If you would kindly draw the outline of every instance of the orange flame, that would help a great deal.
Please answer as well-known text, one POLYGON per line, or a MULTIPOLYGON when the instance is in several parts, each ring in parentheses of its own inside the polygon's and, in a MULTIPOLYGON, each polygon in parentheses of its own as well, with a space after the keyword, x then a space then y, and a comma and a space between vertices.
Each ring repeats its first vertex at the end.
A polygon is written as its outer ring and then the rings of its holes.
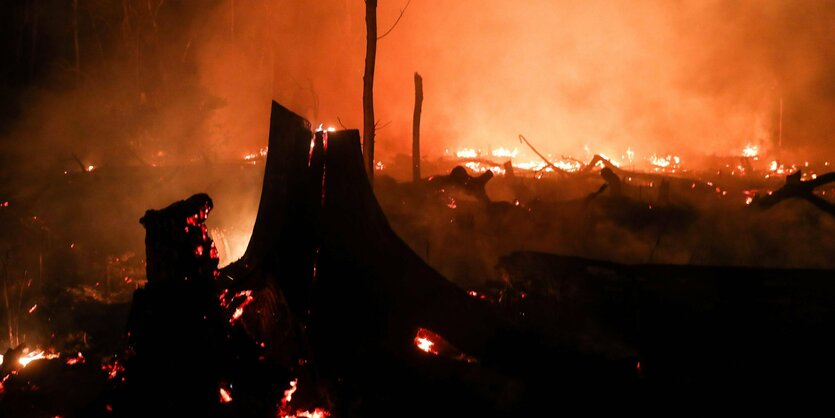
POLYGON ((233 401, 233 399, 229 391, 228 392, 225 388, 221 387, 219 390, 220 402, 223 403, 229 403, 233 401))

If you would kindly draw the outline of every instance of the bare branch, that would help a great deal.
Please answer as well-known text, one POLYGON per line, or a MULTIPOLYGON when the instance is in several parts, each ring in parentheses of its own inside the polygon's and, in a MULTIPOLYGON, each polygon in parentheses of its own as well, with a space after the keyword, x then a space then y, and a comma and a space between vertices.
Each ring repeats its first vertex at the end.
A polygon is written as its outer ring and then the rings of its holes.
POLYGON ((411 1, 412 0, 407 0, 407 2, 403 9, 402 8, 398 17, 391 27, 385 32, 381 35, 377 37, 377 41, 383 38, 389 34, 397 25, 403 16, 411 1))

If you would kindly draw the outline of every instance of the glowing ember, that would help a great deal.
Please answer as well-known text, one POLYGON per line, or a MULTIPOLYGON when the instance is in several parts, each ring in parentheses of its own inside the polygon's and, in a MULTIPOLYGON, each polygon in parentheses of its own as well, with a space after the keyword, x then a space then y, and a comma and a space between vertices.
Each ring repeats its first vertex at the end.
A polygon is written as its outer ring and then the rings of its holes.
POLYGON ((758 146, 749 144, 743 149, 742 153, 742 157, 755 157, 757 156, 759 151, 758 146))
POLYGON ((34 304, 28 311, 29 314, 31 314, 37 309, 38 305, 39 304, 34 304))
POLYGON ((292 400, 292 396, 297 390, 298 379, 294 379, 294 380, 290 382, 290 388, 284 391, 284 395, 281 403, 282 409, 287 406, 292 400))
POLYGON ((86 169, 87 172, 91 172, 96 169, 96 167, 92 165, 88 165, 86 169))
POLYGON ((259 152, 255 153, 251 153, 244 155, 243 159, 247 161, 251 161, 255 160, 259 158, 263 158, 267 157, 268 147, 264 147, 259 150, 259 152))
POLYGON ((293 413, 290 404, 293 394, 298 390, 298 379, 295 379, 290 382, 290 388, 284 391, 284 395, 281 401, 277 417, 282 418, 323 418, 331 416, 330 412, 322 408, 315 408, 311 411, 298 409, 293 413))
POLYGON ((242 298, 244 299, 238 303, 230 319, 230 324, 234 324, 237 320, 241 318, 244 312, 245 307, 254 301, 251 290, 246 290, 235 293, 230 299, 228 290, 224 290, 219 297, 221 307, 226 308, 232 306, 233 302, 242 298))
MULTIPOLYGON (((101 367, 103 371, 107 372, 108 378, 110 380, 114 379, 121 373, 125 370, 124 366, 116 358, 111 362, 103 362, 101 367)), ((121 379, 124 380, 124 378, 121 379)))
POLYGON ((68 365, 73 365, 83 363, 85 362, 85 358, 81 352, 77 352, 77 357, 73 357, 67 358, 66 363, 68 365))
POLYGON ((228 403, 232 402, 233 399, 229 391, 228 391, 224 388, 221 387, 219 390, 220 402, 223 403, 228 403))

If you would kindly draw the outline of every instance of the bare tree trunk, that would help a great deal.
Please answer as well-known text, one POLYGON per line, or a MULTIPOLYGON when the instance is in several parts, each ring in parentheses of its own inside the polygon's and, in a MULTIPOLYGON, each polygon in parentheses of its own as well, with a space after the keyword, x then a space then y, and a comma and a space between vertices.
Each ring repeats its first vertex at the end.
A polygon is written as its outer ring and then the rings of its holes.
POLYGON ((75 65, 76 79, 80 78, 80 48, 79 37, 78 14, 78 0, 73 0, 73 23, 72 21, 73 31, 74 52, 75 58, 75 65))
POLYGON ((414 74, 415 90, 415 101, 413 119, 413 133, 412 156, 413 182, 419 181, 421 177, 420 162, 420 122, 422 109, 423 95, 423 87, 422 78, 417 72, 414 74))
POLYGON ((32 7, 32 16, 31 39, 29 61, 30 76, 34 76, 34 70, 35 72, 37 50, 39 30, 39 0, 33 0, 32 7))
POLYGON ((374 73, 376 58, 377 34, 377 0, 366 0, 366 22, 367 40, 365 66, 363 81, 363 151, 367 174, 370 182, 373 182, 374 169, 375 121, 373 102, 373 95, 374 73))

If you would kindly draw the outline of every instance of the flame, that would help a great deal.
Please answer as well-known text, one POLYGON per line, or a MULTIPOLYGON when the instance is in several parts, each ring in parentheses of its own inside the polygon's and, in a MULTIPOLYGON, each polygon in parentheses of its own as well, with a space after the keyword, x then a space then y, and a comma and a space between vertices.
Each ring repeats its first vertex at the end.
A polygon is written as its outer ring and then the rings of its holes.
POLYGON ((515 158, 519 151, 515 148, 511 150, 501 147, 498 148, 491 151, 491 155, 495 157, 504 158, 515 158))
MULTIPOLYGON (((61 357, 59 353, 48 352, 43 350, 35 350, 28 353, 19 357, 18 362, 21 367, 25 367, 29 364, 34 361, 45 359, 53 359, 61 357)), ((4 360, 4 356, 0 354, 0 364, 2 364, 4 360)))
POLYGON ((265 158, 267 155, 268 151, 268 147, 262 147, 257 153, 253 153, 245 154, 242 158, 247 161, 251 161, 255 160, 259 158, 265 158))
POLYGON ((29 314, 31 314, 37 309, 38 305, 39 304, 34 304, 28 311, 29 314))
POLYGON ((229 391, 228 392, 225 388, 221 387, 219 390, 220 402, 223 403, 229 403, 233 401, 233 399, 229 391))
POLYGON ((95 170, 97 168, 93 165, 89 165, 86 167, 86 171, 89 172, 91 172, 95 170))
POLYGON ((282 399, 282 408, 288 405, 292 400, 292 396, 297 390, 298 379, 294 379, 289 383, 291 387, 284 391, 284 395, 282 399))
POLYGON ((284 395, 283 395, 277 416, 280 418, 325 418, 331 416, 330 412, 323 408, 316 407, 311 411, 298 409, 293 414, 290 404, 293 394, 298 390, 298 379, 290 380, 290 388, 284 391, 284 395))
POLYGON ((77 357, 73 357, 67 358, 66 363, 68 365, 73 365, 85 362, 85 358, 81 352, 77 352, 77 357))
MULTIPOLYGON (((107 372, 108 380, 115 379, 119 373, 124 372, 125 368, 119 361, 118 359, 115 359, 111 362, 103 362, 101 368, 103 371, 107 372)), ((124 380, 124 377, 121 379, 124 380)))
POLYGON ((431 340, 421 337, 417 337, 415 341, 416 344, 418 348, 425 352, 430 353, 437 354, 437 352, 433 352, 432 346, 433 348, 434 344, 431 340))
POLYGON ((473 149, 468 148, 464 148, 456 152, 456 156, 460 159, 471 158, 477 158, 480 153, 473 149))
POLYGON ((759 147, 755 145, 747 144, 749 145, 746 145, 742 152, 742 156, 745 157, 757 157, 759 152, 759 147))

